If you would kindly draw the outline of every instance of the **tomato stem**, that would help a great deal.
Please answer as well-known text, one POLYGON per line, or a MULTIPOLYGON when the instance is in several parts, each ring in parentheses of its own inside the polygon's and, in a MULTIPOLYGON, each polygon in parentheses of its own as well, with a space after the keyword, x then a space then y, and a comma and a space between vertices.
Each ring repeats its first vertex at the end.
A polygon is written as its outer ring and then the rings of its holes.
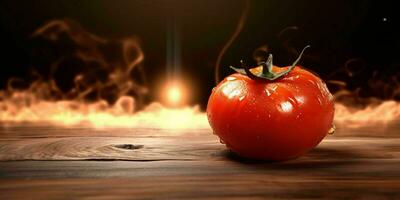
POLYGON ((258 66, 262 66, 262 71, 255 74, 250 70, 251 68, 245 64, 242 60, 240 61, 242 69, 231 66, 229 67, 231 68, 237 72, 248 76, 249 77, 254 80, 275 80, 289 73, 297 64, 300 60, 305 50, 311 46, 309 45, 303 48, 303 49, 296 60, 293 63, 287 70, 277 73, 273 72, 273 58, 272 54, 270 54, 266 62, 265 61, 258 63, 258 66))
POLYGON ((268 73, 272 72, 272 68, 273 66, 272 62, 273 58, 272 54, 269 54, 269 56, 266 63, 264 62, 258 63, 259 65, 263 65, 262 70, 262 74, 265 76, 267 76, 268 73))

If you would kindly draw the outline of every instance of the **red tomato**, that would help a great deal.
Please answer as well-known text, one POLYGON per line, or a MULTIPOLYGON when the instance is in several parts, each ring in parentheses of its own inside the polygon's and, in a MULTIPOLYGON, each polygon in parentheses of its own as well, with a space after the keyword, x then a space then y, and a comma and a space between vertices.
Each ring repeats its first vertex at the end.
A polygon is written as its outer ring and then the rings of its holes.
MULTIPOLYGON (((334 112, 334 100, 323 81, 312 73, 296 65, 290 72, 275 80, 254 80, 245 75, 238 73, 233 74, 227 77, 214 88, 208 102, 207 109, 207 115, 212 128, 229 149, 241 156, 255 159, 278 160, 284 160, 298 157, 318 145, 332 127, 334 112)), ((275 67, 271 65, 273 72, 289 69, 275 67)), ((261 67, 250 70, 254 72, 261 72, 261 67)))

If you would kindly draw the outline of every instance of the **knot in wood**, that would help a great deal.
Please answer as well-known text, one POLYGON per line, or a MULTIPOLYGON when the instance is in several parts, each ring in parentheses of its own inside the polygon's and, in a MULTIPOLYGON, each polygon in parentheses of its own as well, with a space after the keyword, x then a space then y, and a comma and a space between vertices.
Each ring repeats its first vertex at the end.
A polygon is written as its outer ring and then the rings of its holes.
POLYGON ((127 144, 115 144, 117 145, 113 145, 113 147, 127 150, 132 150, 139 149, 144 147, 144 145, 127 144))

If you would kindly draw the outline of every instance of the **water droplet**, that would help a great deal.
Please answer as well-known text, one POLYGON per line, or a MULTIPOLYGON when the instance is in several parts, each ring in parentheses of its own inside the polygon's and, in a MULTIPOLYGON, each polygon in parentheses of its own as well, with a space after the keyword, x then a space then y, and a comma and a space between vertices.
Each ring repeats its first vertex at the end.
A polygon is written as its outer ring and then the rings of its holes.
POLYGON ((228 82, 229 81, 236 80, 236 79, 237 78, 233 77, 229 76, 231 77, 227 77, 228 82))
POLYGON ((331 125, 333 126, 329 129, 328 134, 334 134, 334 133, 336 129, 336 128, 334 124, 331 125))
POLYGON ((271 94, 269 90, 268 89, 267 87, 265 90, 266 93, 268 97, 269 96, 271 95, 271 94))
POLYGON ((302 104, 304 104, 305 100, 304 96, 296 96, 295 98, 297 102, 297 103, 302 104))
POLYGON ((223 144, 225 144, 225 142, 221 139, 220 138, 220 143, 223 144))
POLYGON ((244 95, 246 93, 244 92, 245 88, 244 83, 241 81, 230 81, 232 82, 227 82, 223 84, 222 89, 222 93, 223 91, 224 95, 230 99, 237 97, 240 97, 244 95))
POLYGON ((322 98, 318 97, 317 98, 319 105, 322 105, 323 104, 321 99, 322 98))
POLYGON ((293 108, 293 106, 291 102, 289 101, 284 101, 286 102, 282 102, 280 105, 280 107, 281 111, 286 112, 291 112, 293 108))
POLYGON ((292 105, 297 105, 297 100, 292 98, 293 97, 288 97, 289 100, 292 105))
POLYGON ((292 76, 288 78, 285 79, 289 80, 294 81, 294 80, 299 79, 299 75, 295 75, 297 76, 292 76))

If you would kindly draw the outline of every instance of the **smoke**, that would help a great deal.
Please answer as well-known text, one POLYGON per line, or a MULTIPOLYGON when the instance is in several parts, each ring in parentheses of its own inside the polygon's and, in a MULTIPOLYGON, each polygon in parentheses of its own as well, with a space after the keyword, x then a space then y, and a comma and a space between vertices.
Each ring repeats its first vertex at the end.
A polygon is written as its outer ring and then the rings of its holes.
POLYGON ((311 45, 310 51, 305 54, 300 62, 305 67, 311 70, 319 71, 321 76, 326 82, 330 90, 336 96, 336 102, 344 104, 348 106, 362 108, 379 104, 383 102, 392 100, 396 101, 400 100, 400 72, 397 64, 382 64, 382 66, 377 66, 366 59, 361 57, 345 58, 344 62, 340 64, 338 56, 332 55, 324 55, 319 46, 315 47, 308 42, 305 42, 303 30, 296 26, 290 26, 281 30, 273 40, 279 43, 271 46, 264 44, 254 50, 253 55, 253 59, 258 63, 266 60, 272 48, 279 53, 284 54, 283 57, 296 58, 299 54, 298 50, 309 44, 311 45), (336 58, 335 62, 327 63, 331 58, 336 58))
POLYGON ((91 102, 100 100, 104 100, 112 104, 116 102, 120 96, 130 96, 134 97, 136 106, 143 106, 144 99, 147 92, 141 62, 145 58, 138 41, 135 37, 127 38, 120 40, 109 40, 93 34, 85 30, 77 23, 71 20, 55 20, 47 23, 37 29, 32 35, 32 47, 31 60, 32 64, 28 81, 17 78, 11 78, 8 82, 7 89, 7 93, 11 94, 16 91, 24 90, 39 99, 46 100, 73 100, 91 102))
POLYGON ((32 122, 39 124, 74 125, 97 127, 132 127, 139 128, 143 127, 177 129, 200 128, 209 128, 205 114, 201 112, 198 106, 175 108, 166 108, 159 103, 155 102, 145 105, 148 91, 144 74, 142 63, 144 56, 137 38, 133 37, 115 40, 106 39, 88 32, 77 23, 70 20, 54 20, 43 25, 32 34, 32 65, 28 78, 22 78, 14 77, 9 79, 6 90, 0 90, 0 120, 2 125, 13 124, 21 122, 26 125, 32 122))
MULTIPOLYGON (((70 20, 54 20, 43 25, 32 34, 32 43, 31 66, 28 77, 13 77, 9 79, 5 90, 0 90, 0 120, 2 124, 20 122, 47 122, 59 125, 90 125, 96 127, 135 127, 170 128, 209 128, 205 114, 197 107, 187 107, 170 109, 154 102, 146 106, 148 90, 142 64, 144 57, 139 40, 134 37, 114 40, 106 39, 88 32, 75 22, 70 20)), ((330 88, 334 92, 337 102, 336 107, 335 122, 339 127, 354 128, 364 127, 373 124, 387 124, 400 118, 400 103, 393 100, 398 99, 400 93, 399 74, 393 73, 389 76, 376 72, 368 73, 368 63, 361 59, 350 59, 335 71, 325 78, 330 88), (356 88, 351 80, 359 80, 365 84, 356 88), (365 94, 366 89, 374 94, 373 98, 365 94)), ((297 55, 287 31, 297 31, 298 27, 290 27, 279 33, 278 38, 289 54, 297 55)), ((259 61, 265 59, 271 48, 267 45, 263 45, 254 51, 254 60, 259 61)), ((305 54, 306 60, 313 56, 305 54)))
MULTIPOLYGON (((322 77, 326 82, 330 90, 334 94, 335 100, 335 123, 339 129, 359 129, 363 127, 391 127, 400 117, 400 88, 400 73, 397 68, 390 67, 382 71, 377 70, 363 58, 351 58, 338 67, 333 71, 322 77)), ((276 39, 279 43, 280 47, 284 49, 287 54, 297 58, 299 52, 295 50, 300 48, 295 48, 294 39, 300 28, 296 26, 290 26, 278 33, 276 39)), ((266 60, 271 50, 270 45, 264 44, 254 50, 253 57, 256 63, 266 60)), ((300 63, 313 63, 308 60, 319 60, 315 58, 322 56, 315 53, 306 53, 300 63)), ((362 133, 350 131, 351 135, 370 135, 373 133, 362 133)), ((303 65, 308 68, 307 64, 303 65)))
POLYGON ((335 91, 336 95, 338 101, 351 105, 367 106, 370 104, 375 104, 378 102, 386 100, 392 100, 396 101, 400 100, 400 73, 396 70, 390 68, 380 71, 372 68, 368 62, 361 58, 353 58, 348 60, 337 70, 330 74, 327 78, 328 82, 335 91))

